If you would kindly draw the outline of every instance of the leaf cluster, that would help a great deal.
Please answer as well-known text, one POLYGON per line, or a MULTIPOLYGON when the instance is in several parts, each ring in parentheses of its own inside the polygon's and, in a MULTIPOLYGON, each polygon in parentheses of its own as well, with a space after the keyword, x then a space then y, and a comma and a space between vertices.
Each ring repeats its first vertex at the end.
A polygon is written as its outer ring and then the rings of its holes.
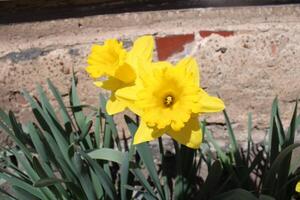
MULTIPOLYGON (((263 143, 255 144, 251 139, 252 125, 252 118, 249 114, 248 127, 248 142, 246 150, 238 145, 228 114, 224 110, 224 115, 230 141, 229 147, 224 149, 220 147, 208 129, 205 120, 202 124, 205 140, 200 149, 194 150, 174 142, 175 153, 171 153, 165 150, 162 139, 158 140, 159 151, 158 155, 160 163, 154 162, 155 156, 147 143, 132 145, 129 140, 120 140, 117 128, 112 116, 108 115, 105 109, 106 99, 101 95, 99 102, 99 108, 81 104, 76 88, 76 78, 72 77, 72 84, 68 97, 68 103, 51 81, 47 79, 48 87, 58 106, 54 108, 41 85, 37 85, 37 97, 31 95, 24 89, 23 94, 31 107, 36 120, 21 124, 12 112, 7 113, 0 109, 0 126, 10 137, 16 145, 12 148, 0 147, 0 185, 8 184, 12 192, 0 188, 0 194, 6 199, 36 200, 34 199, 51 200, 61 199, 67 200, 138 199, 152 200, 157 199, 165 200, 174 199, 235 199, 286 200, 296 196, 294 189, 297 182, 300 178, 299 157, 292 163, 292 151, 300 145, 294 142, 296 130, 300 123, 300 115, 297 116, 297 103, 288 129, 284 130, 279 113, 277 98, 273 102, 268 135, 263 143), (207 176, 202 175, 204 171, 208 172, 207 176)), ((125 115, 125 121, 132 136, 136 133, 139 121, 125 115)))

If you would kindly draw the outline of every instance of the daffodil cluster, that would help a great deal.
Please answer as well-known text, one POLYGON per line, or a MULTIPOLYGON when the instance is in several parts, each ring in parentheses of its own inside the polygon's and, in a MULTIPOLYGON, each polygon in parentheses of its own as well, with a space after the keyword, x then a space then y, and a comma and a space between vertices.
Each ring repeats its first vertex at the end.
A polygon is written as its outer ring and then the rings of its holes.
POLYGON ((191 57, 182 58, 175 66, 168 62, 153 62, 152 57, 153 57, 154 41, 152 36, 144 36, 137 39, 134 43, 130 51, 128 51, 123 47, 122 43, 115 39, 106 40, 104 45, 94 45, 88 58, 88 65, 86 69, 90 76, 95 80, 94 85, 111 91, 111 96, 108 101, 106 109, 109 114, 115 114, 123 111, 126 107, 141 117, 141 123, 134 137, 133 143, 137 144, 155 139, 165 134, 167 134, 180 143, 194 149, 199 148, 202 141, 202 134, 200 124, 198 120, 199 115, 203 113, 221 112, 224 108, 224 104, 222 100, 216 97, 209 96, 200 86, 199 69, 196 60, 191 57))

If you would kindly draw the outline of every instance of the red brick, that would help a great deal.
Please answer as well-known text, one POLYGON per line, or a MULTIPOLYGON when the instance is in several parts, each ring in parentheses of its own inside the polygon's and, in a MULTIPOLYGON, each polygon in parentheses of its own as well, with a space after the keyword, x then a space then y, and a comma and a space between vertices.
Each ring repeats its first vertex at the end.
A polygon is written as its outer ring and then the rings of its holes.
POLYGON ((159 60, 165 60, 171 56, 175 53, 178 53, 183 51, 184 49, 184 45, 190 43, 194 41, 194 34, 186 34, 184 35, 173 35, 162 37, 157 37, 155 38, 158 57, 159 60))
POLYGON ((276 45, 277 44, 271 43, 271 48, 272 56, 275 57, 277 53, 278 49, 276 45))
POLYGON ((201 37, 204 38, 210 36, 212 34, 217 34, 221 36, 226 37, 233 36, 234 34, 234 32, 232 31, 201 31, 199 32, 201 37))

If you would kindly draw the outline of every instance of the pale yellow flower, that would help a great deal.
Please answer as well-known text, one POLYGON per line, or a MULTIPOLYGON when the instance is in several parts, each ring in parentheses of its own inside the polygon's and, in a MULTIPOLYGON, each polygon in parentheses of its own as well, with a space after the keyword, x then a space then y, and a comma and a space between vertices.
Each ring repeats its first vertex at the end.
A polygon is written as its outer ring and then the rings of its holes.
POLYGON ((111 96, 107 103, 106 109, 109 114, 114 114, 123 111, 126 107, 131 106, 131 110, 135 110, 132 103, 127 101, 118 99, 115 97, 115 93, 118 89, 129 86, 133 85, 136 79, 138 71, 136 64, 137 65, 138 60, 142 60, 146 62, 152 62, 152 57, 154 45, 154 41, 152 36, 144 36, 137 39, 134 43, 132 49, 128 52, 124 49, 122 43, 115 39, 110 39, 105 41, 104 45, 94 45, 88 58, 88 65, 86 68, 86 70, 89 74, 95 80, 94 84, 97 86, 111 91, 111 96), (101 81, 101 79, 106 78, 106 81, 101 81))
POLYGON ((126 87, 119 89, 116 93, 116 98, 127 100, 131 100, 140 111, 141 123, 134 137, 134 144, 137 144, 155 139, 165 133, 172 137, 180 143, 192 148, 199 148, 202 141, 202 134, 198 119, 199 114, 204 113, 217 112, 224 109, 224 104, 222 100, 218 98, 210 96, 199 86, 199 73, 197 64, 195 59, 189 57, 181 60, 176 66, 172 66, 169 62, 150 63, 144 62, 139 62, 139 75, 134 86, 126 87))
POLYGON ((300 193, 300 181, 298 181, 297 185, 296 183, 295 191, 299 193, 300 193))

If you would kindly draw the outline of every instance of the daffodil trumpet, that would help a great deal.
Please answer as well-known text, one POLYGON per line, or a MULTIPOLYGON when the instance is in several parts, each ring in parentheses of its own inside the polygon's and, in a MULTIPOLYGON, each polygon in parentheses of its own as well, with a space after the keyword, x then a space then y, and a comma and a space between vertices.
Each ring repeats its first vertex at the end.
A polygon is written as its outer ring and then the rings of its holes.
POLYGON ((191 57, 187 57, 180 61, 174 66, 168 62, 158 62, 154 63, 141 61, 139 63, 139 75, 136 80, 135 85, 123 88, 116 91, 115 96, 122 100, 133 102, 140 112, 141 122, 139 127, 134 137, 134 144, 137 144, 155 139, 166 133, 178 142, 191 148, 198 149, 202 141, 202 134, 200 125, 198 119, 199 115, 203 113, 209 113, 222 111, 225 107, 223 101, 216 97, 209 96, 200 86, 199 70, 195 59, 191 57))
POLYGON ((91 52, 88 57, 88 65, 86 69, 90 77, 94 79, 94 84, 98 87, 111 91, 111 96, 108 101, 106 107, 107 112, 112 115, 121 112, 128 107, 132 110, 136 110, 133 106, 132 102, 123 101, 115 97, 115 92, 119 89, 130 86, 134 85, 136 79, 138 74, 137 64, 138 60, 142 60, 146 62, 152 62, 152 57, 154 45, 154 41, 152 36, 144 36, 137 39, 134 43, 132 48, 129 52, 123 47, 123 43, 115 39, 109 39, 105 41, 103 45, 93 45, 91 52))

